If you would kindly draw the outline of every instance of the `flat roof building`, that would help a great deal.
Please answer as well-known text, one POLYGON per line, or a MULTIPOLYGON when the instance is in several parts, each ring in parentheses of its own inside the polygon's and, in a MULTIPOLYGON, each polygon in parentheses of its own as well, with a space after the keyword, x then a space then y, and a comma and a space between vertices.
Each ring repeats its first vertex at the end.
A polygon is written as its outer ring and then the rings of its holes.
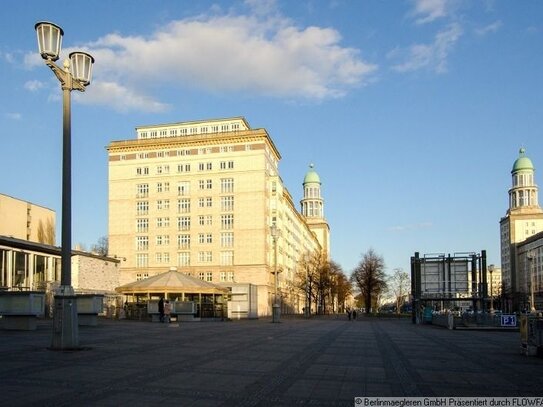
POLYGON ((293 289, 299 260, 307 253, 319 252, 329 258, 329 227, 324 217, 324 202, 321 195, 320 179, 312 166, 304 179, 304 197, 301 203, 301 213, 296 209, 292 198, 279 175, 278 166, 281 156, 266 129, 252 129, 243 117, 228 118, 136 127, 136 139, 111 142, 107 148, 109 157, 109 253, 127 259, 121 265, 121 285, 168 271, 173 267, 179 271, 210 282, 230 285, 251 284, 257 287, 258 315, 270 315, 274 289, 274 267, 280 271, 279 285, 284 311, 300 312, 305 303, 304 294, 293 289), (273 224, 280 232, 275 247, 270 228, 273 224))

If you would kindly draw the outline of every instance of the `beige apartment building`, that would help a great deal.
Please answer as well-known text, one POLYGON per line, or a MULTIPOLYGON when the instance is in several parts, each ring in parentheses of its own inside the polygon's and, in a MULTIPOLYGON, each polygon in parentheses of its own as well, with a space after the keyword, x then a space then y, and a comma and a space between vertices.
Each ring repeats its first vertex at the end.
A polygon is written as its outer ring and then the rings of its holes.
POLYGON ((252 129, 243 117, 136 127, 136 139, 111 142, 107 149, 109 156, 109 253, 126 260, 121 263, 120 285, 168 271, 173 268, 204 280, 228 286, 251 284, 257 288, 258 315, 270 315, 275 286, 274 269, 279 269, 279 289, 285 311, 300 312, 305 303, 304 295, 292 288, 299 260, 305 253, 319 251, 329 257, 329 227, 325 220, 320 178, 311 166, 301 186, 304 192, 300 212, 296 209, 292 197, 283 184, 278 169, 280 154, 267 131, 261 128, 252 129), (275 224, 280 233, 274 241, 269 228, 275 224))
POLYGON ((41 206, 0 193, 0 236, 7 236, 28 241, 55 245, 55 232, 56 216, 55 211, 41 206))

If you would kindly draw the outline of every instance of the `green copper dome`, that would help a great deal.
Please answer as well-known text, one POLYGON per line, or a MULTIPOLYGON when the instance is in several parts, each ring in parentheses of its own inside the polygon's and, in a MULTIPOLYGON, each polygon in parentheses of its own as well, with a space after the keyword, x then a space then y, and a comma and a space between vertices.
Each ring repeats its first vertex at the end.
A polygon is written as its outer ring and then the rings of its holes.
POLYGON ((522 148, 519 151, 519 156, 516 161, 515 161, 511 172, 514 173, 518 171, 525 170, 534 170, 534 167, 531 160, 525 155, 525 150, 526 149, 522 148))
POLYGON ((306 174, 304 178, 304 180, 303 184, 312 183, 316 183, 321 184, 319 175, 314 171, 314 165, 310 163, 310 168, 306 174))

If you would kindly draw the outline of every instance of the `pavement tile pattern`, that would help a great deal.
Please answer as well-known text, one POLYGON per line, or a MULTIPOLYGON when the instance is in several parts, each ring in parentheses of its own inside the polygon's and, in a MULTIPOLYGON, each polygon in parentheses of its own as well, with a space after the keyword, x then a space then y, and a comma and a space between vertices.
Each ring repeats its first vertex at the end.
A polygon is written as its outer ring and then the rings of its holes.
POLYGON ((268 320, 195 322, 165 324, 135 321, 100 320, 97 327, 79 327, 80 343, 84 350, 59 352, 48 350, 51 340, 51 321, 41 321, 37 331, 0 331, 0 406, 145 406, 149 405, 174 406, 353 406, 355 396, 438 396, 543 396, 543 359, 521 355, 519 332, 452 330, 426 325, 412 325, 410 320, 363 318, 351 322, 342 316, 327 318, 285 318, 277 325, 268 320))

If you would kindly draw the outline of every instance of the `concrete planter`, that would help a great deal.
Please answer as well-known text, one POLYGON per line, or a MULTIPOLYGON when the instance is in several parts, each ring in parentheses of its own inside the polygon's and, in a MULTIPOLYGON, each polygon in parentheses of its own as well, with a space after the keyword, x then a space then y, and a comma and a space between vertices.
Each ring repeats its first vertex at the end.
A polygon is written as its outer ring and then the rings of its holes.
POLYGON ((96 326, 98 323, 98 314, 101 314, 103 311, 103 300, 104 296, 97 294, 82 294, 76 296, 77 306, 78 321, 78 325, 83 326, 96 326))
POLYGON ((45 293, 33 291, 5 291, 0 293, 0 315, 2 315, 3 325, 3 329, 14 330, 35 330, 37 326, 37 316, 44 316, 45 306, 45 293))

